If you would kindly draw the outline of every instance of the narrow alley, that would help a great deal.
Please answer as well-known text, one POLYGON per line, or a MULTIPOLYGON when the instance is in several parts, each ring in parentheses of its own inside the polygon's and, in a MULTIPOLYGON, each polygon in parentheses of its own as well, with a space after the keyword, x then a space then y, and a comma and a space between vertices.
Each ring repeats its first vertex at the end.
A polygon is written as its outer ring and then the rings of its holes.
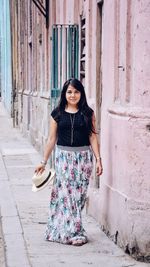
POLYGON ((31 178, 33 174, 35 166, 41 158, 40 154, 37 152, 27 139, 22 136, 18 129, 12 127, 12 123, 1 102, 0 104, 0 124, 1 126, 0 135, 0 208, 1 214, 0 221, 2 225, 2 234, 4 238, 3 243, 0 235, 0 246, 4 245, 4 249, 0 247, 0 267, 58 267, 62 266, 67 267, 82 267, 86 266, 101 267, 130 267, 128 266, 143 267, 150 266, 149 264, 136 261, 126 254, 111 241, 100 229, 99 225, 92 217, 88 216, 84 213, 84 225, 89 237, 89 243, 81 247, 76 247, 54 243, 44 241, 44 233, 48 215, 49 189, 47 188, 37 193, 31 192, 31 178), (1 255, 4 250, 5 255, 1 255), (6 260, 5 265, 4 263, 4 257, 6 260))

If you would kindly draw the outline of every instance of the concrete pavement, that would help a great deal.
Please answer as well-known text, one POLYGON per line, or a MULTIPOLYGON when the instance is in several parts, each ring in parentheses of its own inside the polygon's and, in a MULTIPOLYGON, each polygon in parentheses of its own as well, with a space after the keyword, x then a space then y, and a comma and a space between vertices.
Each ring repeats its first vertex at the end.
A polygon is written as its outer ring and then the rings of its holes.
POLYGON ((77 267, 83 267, 87 266, 98 267, 128 267, 132 266, 139 267, 150 267, 150 264, 137 262, 127 255, 110 240, 106 236, 100 229, 99 225, 89 216, 83 213, 84 225, 89 237, 89 243, 81 247, 76 247, 48 242, 44 241, 44 233, 47 221, 49 201, 49 190, 47 188, 37 193, 32 193, 31 188, 31 179, 35 167, 41 159, 40 155, 34 148, 27 139, 22 136, 18 129, 14 129, 11 122, 1 102, 0 105, 0 123, 1 127, 0 132, 0 208, 2 229, 4 240, 2 240, 0 235, 0 267, 77 267), (5 264, 3 264, 4 258, 2 245, 4 244, 5 248, 5 264))
POLYGON ((1 219, 0 222, 0 267, 5 267, 5 259, 4 256, 5 258, 4 249, 4 245, 2 233, 1 223, 1 219))

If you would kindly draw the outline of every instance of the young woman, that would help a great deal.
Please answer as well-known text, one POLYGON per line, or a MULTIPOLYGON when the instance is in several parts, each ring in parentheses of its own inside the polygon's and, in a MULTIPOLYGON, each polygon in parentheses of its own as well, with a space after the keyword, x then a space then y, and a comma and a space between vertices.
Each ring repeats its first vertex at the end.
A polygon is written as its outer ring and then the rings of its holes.
POLYGON ((55 154, 55 166, 56 176, 50 199, 50 207, 48 223, 46 233, 46 240, 75 245, 84 245, 87 241, 87 237, 82 224, 81 212, 84 206, 86 200, 87 190, 92 171, 93 163, 93 152, 96 159, 96 173, 98 176, 102 174, 102 166, 95 126, 95 118, 93 110, 88 106, 85 93, 84 88, 80 81, 76 79, 70 79, 64 83, 59 104, 51 113, 50 130, 48 141, 45 149, 43 161, 36 167, 36 172, 42 172, 44 169, 48 159, 56 143, 57 143, 55 154))

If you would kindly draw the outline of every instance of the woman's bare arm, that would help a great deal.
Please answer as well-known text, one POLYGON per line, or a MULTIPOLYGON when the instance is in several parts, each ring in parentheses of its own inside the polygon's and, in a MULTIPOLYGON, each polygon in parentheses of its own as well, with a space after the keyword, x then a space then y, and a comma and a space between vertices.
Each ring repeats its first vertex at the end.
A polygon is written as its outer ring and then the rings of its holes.
MULTIPOLYGON (((101 161, 100 150, 98 141, 97 134, 92 132, 91 136, 90 137, 90 143, 94 154, 96 159, 96 173, 98 176, 102 174, 102 165, 101 161)), ((93 128, 96 133, 96 121, 94 113, 92 118, 93 128)))
POLYGON ((52 151, 53 150, 57 140, 57 124, 55 120, 51 117, 50 120, 50 124, 48 140, 47 141, 44 152, 43 161, 41 162, 44 162, 40 164, 36 167, 35 172, 42 172, 45 168, 45 166, 50 155, 52 151))
POLYGON ((43 160, 47 162, 48 159, 56 143, 57 137, 57 124, 55 120, 51 117, 50 120, 50 126, 48 139, 45 147, 43 160))

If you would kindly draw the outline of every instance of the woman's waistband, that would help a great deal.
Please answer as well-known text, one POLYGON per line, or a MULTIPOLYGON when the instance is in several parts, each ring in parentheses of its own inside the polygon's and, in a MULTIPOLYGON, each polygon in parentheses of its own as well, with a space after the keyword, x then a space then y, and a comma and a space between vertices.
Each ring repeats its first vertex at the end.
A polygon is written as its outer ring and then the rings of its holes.
POLYGON ((75 152, 73 151, 77 152, 80 151, 78 152, 82 151, 85 151, 90 150, 90 146, 86 146, 74 147, 65 146, 57 145, 57 149, 58 148, 62 150, 69 151, 71 151, 75 152))

